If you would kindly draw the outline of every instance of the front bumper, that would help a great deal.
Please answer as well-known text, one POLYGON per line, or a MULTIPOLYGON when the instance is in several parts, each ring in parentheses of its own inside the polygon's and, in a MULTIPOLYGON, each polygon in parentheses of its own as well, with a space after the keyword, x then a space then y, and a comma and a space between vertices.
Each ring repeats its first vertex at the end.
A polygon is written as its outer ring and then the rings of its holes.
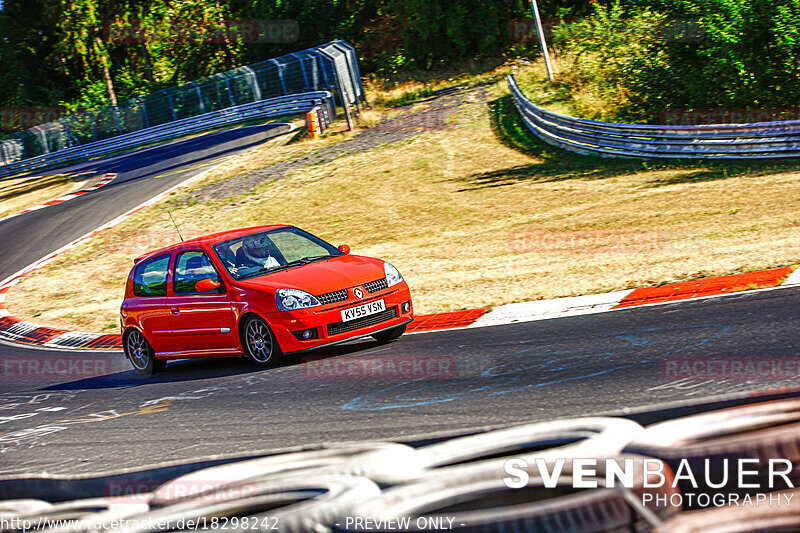
POLYGON ((266 317, 281 348, 286 353, 304 351, 335 344, 356 338, 366 336, 410 322, 413 318, 413 305, 407 283, 403 281, 397 285, 369 295, 365 298, 357 299, 348 292, 349 296, 347 300, 336 303, 302 310, 271 313, 266 317), (375 301, 381 299, 385 302, 385 311, 359 319, 342 322, 341 310, 375 301), (302 340, 298 334, 306 329, 314 331, 314 338, 302 340), (403 306, 408 303, 408 311, 404 311, 403 306))

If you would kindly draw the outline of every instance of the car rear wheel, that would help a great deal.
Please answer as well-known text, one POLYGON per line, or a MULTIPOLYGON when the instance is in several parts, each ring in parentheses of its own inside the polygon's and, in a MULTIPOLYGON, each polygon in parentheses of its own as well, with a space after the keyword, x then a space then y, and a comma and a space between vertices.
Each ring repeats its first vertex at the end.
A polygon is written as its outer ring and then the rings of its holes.
POLYGON ((261 318, 257 316, 252 316, 247 319, 243 329, 243 342, 246 352, 254 363, 259 366, 271 366, 280 363, 283 355, 279 346, 267 323, 261 318))
POLYGON ((405 333, 408 324, 402 324, 402 325, 371 335, 374 339, 381 343, 389 342, 398 338, 405 333))
POLYGON ((124 346, 126 354, 136 372, 141 375, 148 376, 160 371, 164 368, 165 362, 155 358, 154 351, 152 347, 141 332, 134 329, 127 335, 124 346))

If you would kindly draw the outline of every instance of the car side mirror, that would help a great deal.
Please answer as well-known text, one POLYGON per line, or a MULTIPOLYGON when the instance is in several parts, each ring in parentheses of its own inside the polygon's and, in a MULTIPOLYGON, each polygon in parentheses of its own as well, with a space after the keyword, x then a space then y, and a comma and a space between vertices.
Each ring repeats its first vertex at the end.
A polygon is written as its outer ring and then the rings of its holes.
POLYGON ((342 245, 338 247, 339 250, 345 254, 349 254, 350 252, 351 251, 349 246, 347 245, 342 245))
POLYGON ((212 292, 220 287, 220 282, 214 280, 210 278, 206 278, 201 280, 196 283, 196 291, 202 293, 212 292))

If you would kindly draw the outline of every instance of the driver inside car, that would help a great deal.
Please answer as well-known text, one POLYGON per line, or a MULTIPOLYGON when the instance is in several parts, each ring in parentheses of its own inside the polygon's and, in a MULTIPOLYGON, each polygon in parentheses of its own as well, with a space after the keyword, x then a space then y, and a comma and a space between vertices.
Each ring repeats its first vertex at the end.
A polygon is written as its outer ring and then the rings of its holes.
POLYGON ((266 236, 258 237, 245 239, 242 244, 236 252, 236 268, 250 268, 255 267, 268 269, 280 266, 280 262, 270 254, 270 249, 272 244, 266 236))

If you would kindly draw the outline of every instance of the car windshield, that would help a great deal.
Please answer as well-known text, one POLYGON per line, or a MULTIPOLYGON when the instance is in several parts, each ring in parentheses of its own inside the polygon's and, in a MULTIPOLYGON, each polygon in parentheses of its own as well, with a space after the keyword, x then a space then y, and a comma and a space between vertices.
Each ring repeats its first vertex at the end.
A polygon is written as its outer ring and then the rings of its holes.
POLYGON ((251 234, 216 244, 212 247, 222 263, 234 279, 241 279, 266 274, 334 256, 344 255, 339 250, 330 244, 314 236, 295 227, 285 227, 251 234))

